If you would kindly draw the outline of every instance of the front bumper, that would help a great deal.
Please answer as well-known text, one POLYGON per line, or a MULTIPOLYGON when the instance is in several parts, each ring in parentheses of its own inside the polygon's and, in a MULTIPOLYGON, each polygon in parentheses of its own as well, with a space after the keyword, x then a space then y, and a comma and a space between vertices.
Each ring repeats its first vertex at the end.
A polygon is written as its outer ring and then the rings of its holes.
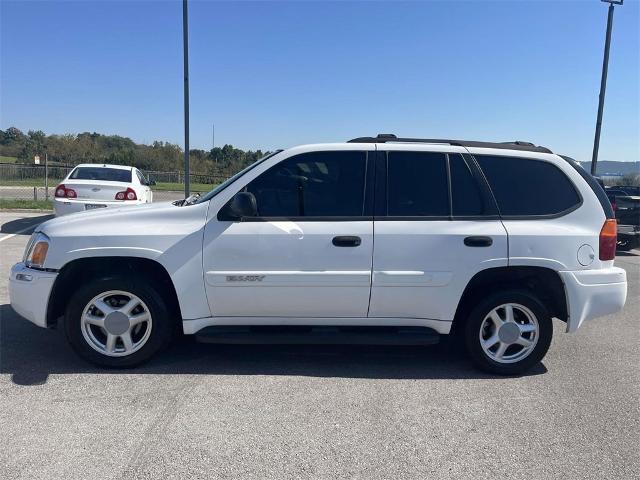
POLYGON ((575 332, 585 320, 590 320, 602 316, 619 312, 624 306, 627 294, 626 270, 615 267, 605 269, 576 271, 558 271, 564 284, 567 298, 568 310, 567 332, 575 332))
POLYGON ((87 205, 101 205, 97 209, 120 207, 140 205, 145 203, 139 200, 125 201, 109 201, 82 199, 84 200, 61 198, 54 198, 54 211, 56 216, 61 216, 73 213, 88 211, 92 211, 92 209, 87 210, 87 205))
POLYGON ((11 270, 9 284, 9 293, 11 306, 16 313, 35 324, 41 327, 46 327, 47 308, 50 295, 57 273, 27 268, 23 262, 14 265, 11 270))

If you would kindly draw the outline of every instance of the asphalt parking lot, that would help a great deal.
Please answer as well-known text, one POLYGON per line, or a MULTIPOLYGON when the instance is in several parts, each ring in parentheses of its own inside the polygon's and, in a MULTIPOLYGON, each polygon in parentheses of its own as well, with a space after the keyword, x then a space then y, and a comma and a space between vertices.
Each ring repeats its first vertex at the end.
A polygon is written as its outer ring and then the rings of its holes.
POLYGON ((334 478, 604 479, 640 479, 640 251, 618 256, 616 263, 627 270, 629 282, 628 304, 622 313, 588 322, 575 335, 564 334, 564 323, 556 321, 552 346, 544 362, 524 377, 497 378, 477 372, 462 355, 446 343, 427 348, 288 346, 214 346, 183 340, 143 368, 120 372, 96 369, 75 357, 58 330, 43 330, 18 317, 8 306, 7 279, 10 266, 19 259, 33 226, 49 217, 39 214, 0 212, 0 475, 6 479, 163 478, 248 478, 263 479, 334 478))

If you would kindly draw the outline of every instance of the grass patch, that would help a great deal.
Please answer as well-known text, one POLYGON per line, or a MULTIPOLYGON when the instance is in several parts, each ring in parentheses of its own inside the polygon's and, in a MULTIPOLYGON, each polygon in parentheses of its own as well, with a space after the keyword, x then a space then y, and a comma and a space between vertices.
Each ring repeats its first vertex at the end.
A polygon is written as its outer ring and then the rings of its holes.
POLYGON ((43 200, 33 200, 11 199, 0 199, 0 209, 29 209, 52 210, 53 206, 51 201, 43 200))
MULTIPOLYGON (((0 180, 0 186, 44 187, 44 179, 24 179, 22 180, 0 180)), ((184 191, 184 183, 170 183, 160 182, 151 188, 156 191, 184 191)), ((190 183, 190 191, 204 193, 213 189, 217 185, 215 184, 190 183)), ((63 181, 60 179, 53 179, 49 178, 49 188, 53 189, 63 181)))
MULTIPOLYGON (((37 187, 44 187, 44 179, 25 179, 23 180, 0 180, 0 186, 8 186, 37 187)), ((50 189, 54 189, 62 181, 57 179, 49 179, 48 184, 50 189)))
MULTIPOLYGON (((160 182, 153 186, 151 190, 172 191, 184 191, 184 184, 180 183, 168 183, 160 182)), ((211 190, 218 185, 216 184, 190 183, 190 191, 203 193, 211 190)))
POLYGON ((18 158, 9 156, 4 156, 0 155, 0 163, 16 163, 18 158))

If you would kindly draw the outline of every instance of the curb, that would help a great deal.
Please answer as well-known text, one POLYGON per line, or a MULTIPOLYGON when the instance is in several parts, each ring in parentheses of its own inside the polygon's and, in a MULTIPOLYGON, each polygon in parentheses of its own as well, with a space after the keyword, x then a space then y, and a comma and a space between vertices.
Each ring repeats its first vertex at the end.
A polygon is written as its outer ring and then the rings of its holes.
POLYGON ((53 213, 53 209, 34 209, 14 208, 16 209, 10 208, 0 208, 0 212, 11 212, 26 213, 30 212, 41 213, 53 213))

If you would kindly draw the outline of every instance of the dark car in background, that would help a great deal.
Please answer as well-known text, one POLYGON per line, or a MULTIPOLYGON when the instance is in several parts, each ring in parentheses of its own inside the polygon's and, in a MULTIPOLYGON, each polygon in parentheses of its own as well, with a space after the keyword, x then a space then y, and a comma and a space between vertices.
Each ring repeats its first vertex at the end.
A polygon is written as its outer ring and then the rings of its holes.
POLYGON ((609 186, 604 188, 607 194, 619 195, 636 196, 640 196, 640 186, 626 185, 621 186, 609 186))
POLYGON ((640 187, 617 187, 606 189, 607 196, 612 205, 618 224, 618 235, 617 248, 620 250, 628 250, 640 247, 640 192, 633 194, 627 192, 632 192, 636 189, 640 190, 640 187))

